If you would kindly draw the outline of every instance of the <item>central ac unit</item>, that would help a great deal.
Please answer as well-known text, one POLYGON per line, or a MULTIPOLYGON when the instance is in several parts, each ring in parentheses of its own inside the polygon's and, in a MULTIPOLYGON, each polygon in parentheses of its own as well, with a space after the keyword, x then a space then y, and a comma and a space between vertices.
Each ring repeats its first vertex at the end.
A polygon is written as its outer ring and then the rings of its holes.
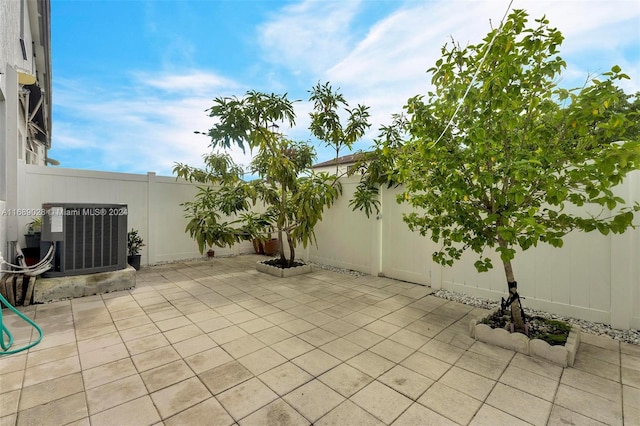
POLYGON ((42 225, 41 250, 47 251, 54 241, 56 245, 55 257, 52 269, 45 273, 45 277, 87 274, 119 270, 126 268, 127 234, 127 205, 119 204, 95 204, 47 203, 42 205, 45 212, 42 225))

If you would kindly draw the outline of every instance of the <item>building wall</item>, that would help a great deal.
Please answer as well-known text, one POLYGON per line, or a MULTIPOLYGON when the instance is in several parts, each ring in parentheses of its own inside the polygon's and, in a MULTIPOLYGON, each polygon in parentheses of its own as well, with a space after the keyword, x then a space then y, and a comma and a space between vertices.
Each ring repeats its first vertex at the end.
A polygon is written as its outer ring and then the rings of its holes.
MULTIPOLYGON (((36 28, 32 29, 30 15, 38 16, 37 2, 24 0, 0 2, 0 90, 6 93, 8 75, 14 71, 20 73, 34 75, 39 74, 40 84, 44 85, 45 76, 38 68, 35 57, 34 47, 41 43, 33 43, 38 32, 36 28), (26 59, 24 59, 20 41, 21 37, 24 41, 26 59), (21 13, 21 4, 23 9, 21 13)), ((22 159, 31 164, 44 164, 45 156, 45 146, 34 142, 33 150, 29 151, 26 137, 27 133, 26 124, 26 115, 20 101, 12 96, 10 99, 5 100, 12 109, 17 107, 18 119, 18 159, 22 159)), ((18 90, 18 98, 20 95, 20 90, 18 90)))
MULTIPOLYGON (((35 146, 36 155, 27 152, 27 133, 25 113, 20 101, 21 84, 19 72, 25 75, 38 75, 39 83, 47 92, 50 88, 50 72, 44 70, 50 62, 50 52, 48 46, 49 34, 45 33, 40 36, 41 27, 33 27, 41 22, 49 22, 48 9, 48 0, 14 0, 0 2, 0 252, 7 257, 12 243, 18 236, 18 220, 12 212, 17 206, 17 196, 20 185, 17 169, 19 161, 27 161, 44 164, 45 153, 43 145, 35 146), (26 60, 24 57, 20 42, 21 36, 24 42, 26 60), (44 17, 40 16, 39 7, 46 12, 44 17)), ((45 116, 50 117, 50 104, 45 101, 45 116)))
MULTIPOLYGON (((9 184, 9 177, 7 174, 7 166, 10 160, 7 158, 8 140, 11 133, 9 128, 12 124, 8 117, 11 110, 18 107, 13 99, 7 99, 7 83, 8 77, 6 69, 16 62, 16 51, 11 41, 19 38, 19 25, 20 6, 18 2, 6 1, 0 3, 0 208, 0 212, 5 210, 7 198, 7 191, 9 184)), ((6 254, 7 230, 7 217, 4 215, 0 215, 0 253, 6 254)))
MULTIPOLYGON (((19 64, 23 66, 26 65, 23 59, 18 42, 20 35, 20 1, 4 1, 0 2, 0 72, 4 74, 8 64, 15 65, 19 64)), ((29 46, 31 46, 31 41, 29 38, 29 46)))
MULTIPOLYGON (((332 165, 328 166, 314 167, 314 172, 317 173, 323 173, 321 172, 332 174, 332 175, 336 174, 336 167, 335 165, 332 165)), ((341 164, 339 165, 338 166, 338 170, 337 174, 340 175, 347 173, 348 169, 350 165, 345 164, 341 164)))
POLYGON ((2 207, 0 214, 0 252, 9 255, 9 242, 15 240, 17 236, 17 218, 11 214, 11 208, 17 207, 18 179, 17 171, 18 165, 18 142, 19 134, 18 94, 17 74, 11 67, 7 67, 6 72, 3 76, 7 86, 0 89, 0 119, 3 125, 0 129, 0 177, 0 203, 2 207))
MULTIPOLYGON (((1 86, 0 89, 0 212, 5 211, 6 203, 7 177, 6 173, 7 141, 7 105, 5 97, 5 92, 1 86)), ((0 215, 0 257, 6 249, 6 218, 4 215, 0 215)), ((0 80, 4 79, 0 76, 0 80)))

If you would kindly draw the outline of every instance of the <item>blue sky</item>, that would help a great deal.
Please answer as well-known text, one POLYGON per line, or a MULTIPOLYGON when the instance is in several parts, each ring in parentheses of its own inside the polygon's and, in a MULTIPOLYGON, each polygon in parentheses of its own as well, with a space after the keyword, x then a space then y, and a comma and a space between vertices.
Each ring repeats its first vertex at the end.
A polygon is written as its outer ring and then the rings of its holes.
MULTIPOLYGON (((373 126, 364 139, 353 147, 357 150, 370 147, 380 125, 388 124, 391 113, 400 112, 409 97, 429 91, 429 77, 425 72, 440 56, 440 48, 453 37, 462 44, 476 43, 490 31, 491 25, 497 27, 510 1, 506 0, 472 0, 417 1, 381 0, 252 1, 246 0, 51 0, 53 81, 53 146, 48 155, 64 167, 133 173, 153 172, 169 176, 175 161, 200 166, 210 140, 194 131, 206 131, 213 123, 205 112, 216 96, 241 96, 248 90, 288 94, 290 99, 296 99, 297 126, 284 130, 292 139, 310 140, 308 91, 315 83, 328 81, 340 88, 351 105, 362 103, 370 106, 373 126)), ((560 54, 568 63, 560 84, 568 88, 582 85, 588 75, 607 71, 616 63, 632 78, 621 85, 629 94, 640 90, 640 3, 636 0, 514 0, 511 8, 526 9, 532 21, 544 14, 566 36, 560 54)), ((318 163, 332 158, 332 150, 316 145, 318 163)), ((232 152, 237 162, 246 164, 251 158, 237 151, 232 152)))

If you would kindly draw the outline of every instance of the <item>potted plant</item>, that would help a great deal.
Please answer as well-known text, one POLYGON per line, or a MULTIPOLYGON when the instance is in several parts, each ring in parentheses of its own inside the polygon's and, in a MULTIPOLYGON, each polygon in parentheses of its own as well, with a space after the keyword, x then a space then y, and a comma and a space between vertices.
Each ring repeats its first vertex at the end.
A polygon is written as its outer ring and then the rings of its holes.
POLYGON ((132 228, 127 234, 128 264, 132 266, 137 270, 140 270, 141 259, 141 255, 139 253, 140 249, 145 246, 143 239, 139 236, 138 231, 132 228))
POLYGON ((25 247, 22 248, 22 252, 24 256, 25 263, 29 266, 34 265, 40 261, 40 249, 41 235, 42 217, 39 216, 32 219, 27 225, 27 232, 24 236, 25 238, 25 247))
POLYGON ((186 202, 181 204, 184 208, 186 217, 190 219, 186 226, 186 230, 190 235, 197 242, 199 251, 203 255, 205 251, 205 247, 208 247, 207 254, 208 257, 213 257, 215 254, 213 246, 222 247, 232 247, 234 243, 241 241, 243 238, 242 232, 233 226, 237 221, 225 222, 227 221, 220 221, 221 217, 210 204, 212 201, 208 190, 203 190, 203 192, 199 193, 196 201, 186 202))
POLYGON ((277 245, 277 239, 271 238, 274 231, 274 218, 270 217, 268 213, 262 214, 258 214, 254 212, 243 213, 240 218, 242 225, 240 229, 244 239, 251 239, 255 253, 260 254, 272 255, 277 253, 277 247, 275 250, 267 248, 267 245, 270 241, 275 240, 277 245))
POLYGON ((252 241, 253 249, 254 247, 254 252, 257 254, 265 254, 264 244, 263 240, 256 238, 255 237, 252 241))
POLYGON ((39 250, 41 235, 42 217, 39 216, 32 219, 27 225, 27 234, 25 234, 25 242, 27 248, 38 248, 39 250))
POLYGON ((272 256, 276 255, 279 251, 279 242, 278 238, 272 238, 263 242, 263 254, 267 255, 268 256, 272 256))
POLYGON ((40 234, 41 232, 42 222, 42 218, 43 217, 39 216, 34 218, 28 224, 28 234, 40 234))

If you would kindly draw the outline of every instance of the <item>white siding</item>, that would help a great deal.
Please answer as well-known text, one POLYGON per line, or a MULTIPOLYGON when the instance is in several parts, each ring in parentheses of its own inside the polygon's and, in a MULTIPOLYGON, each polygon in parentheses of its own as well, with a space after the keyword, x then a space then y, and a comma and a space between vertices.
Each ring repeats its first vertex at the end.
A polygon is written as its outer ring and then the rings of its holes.
MULTIPOLYGON (((48 85, 50 76, 46 76, 44 68, 39 70, 37 64, 40 60, 40 68, 49 60, 48 42, 45 47, 40 44, 39 29, 34 26, 38 24, 39 15, 38 6, 39 2, 34 0, 0 0, 0 209, 17 209, 17 194, 21 188, 20 178, 17 171, 18 163, 26 158, 26 122, 20 101, 18 72, 33 75, 38 74, 40 85, 48 85), (20 41, 22 35, 26 57, 24 59, 20 41)), ((10 242, 16 239, 19 232, 16 217, 4 215, 0 217, 0 253, 7 255, 10 242)), ((34 161, 44 162, 42 147, 38 147, 39 155, 31 155, 34 161)), ((48 9, 48 3, 41 2, 45 14, 48 9)), ((46 116, 50 105, 44 105, 46 116)), ((43 38, 48 41, 49 34, 43 34, 43 38)), ((40 18, 49 20, 48 14, 40 18)))

